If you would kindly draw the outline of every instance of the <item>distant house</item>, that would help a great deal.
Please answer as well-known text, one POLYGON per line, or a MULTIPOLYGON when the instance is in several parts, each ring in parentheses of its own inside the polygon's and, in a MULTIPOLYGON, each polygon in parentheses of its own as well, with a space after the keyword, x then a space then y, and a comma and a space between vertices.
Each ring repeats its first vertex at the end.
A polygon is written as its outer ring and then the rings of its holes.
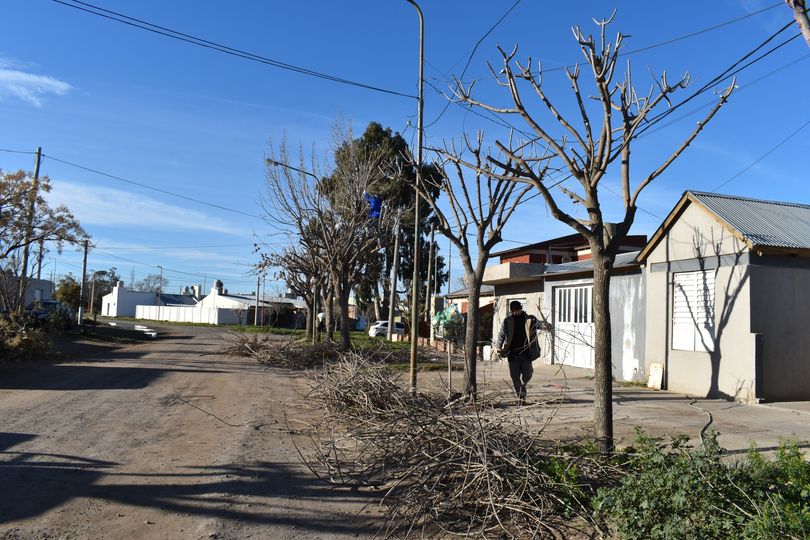
MULTIPOLYGON (((53 299, 54 285, 52 281, 33 278, 29 278, 26 283, 26 287, 22 305, 23 309, 24 308, 35 302, 49 301, 53 299)), ((8 272, 0 272, 0 281, 9 298, 17 298, 19 278, 8 272)))
POLYGON ((188 290, 183 294, 174 294, 138 291, 129 290, 125 287, 123 282, 119 281, 110 293, 102 297, 101 315, 112 317, 136 317, 136 306, 141 305, 166 306, 195 306, 199 299, 199 288, 195 289, 193 293, 188 290))
POLYGON ((688 191, 682 197, 638 256, 647 268, 646 332, 646 361, 664 364, 665 388, 697 395, 734 398, 742 401, 765 400, 798 400, 810 398, 810 235, 810 206, 688 191))
MULTIPOLYGON (((463 288, 449 293, 445 295, 446 303, 456 305, 459 312, 466 315, 468 308, 468 288, 463 288)), ((494 289, 491 285, 482 285, 480 292, 479 305, 480 308, 492 310, 495 296, 494 289)))
MULTIPOLYGON (((509 315, 508 306, 512 300, 520 301, 525 311, 543 321, 545 331, 541 333, 541 357, 547 362, 593 369, 592 265, 590 247, 580 235, 573 234, 528 245, 493 254, 501 260, 499 264, 487 267, 484 276, 484 283, 492 286, 495 294, 493 334, 496 338, 503 319, 509 315)), ((646 236, 632 235, 627 238, 617 257, 611 295, 611 323, 614 330, 613 347, 613 376, 619 379, 628 380, 641 377, 643 368, 644 319, 643 312, 644 276, 635 258, 638 251, 646 242, 646 236)))
MULTIPOLYGON (((257 302, 255 294, 247 295, 229 294, 218 279, 208 295, 192 304, 168 304, 160 306, 152 304, 137 305, 135 309, 135 317, 140 319, 211 324, 254 324, 257 302)), ((306 305, 302 300, 283 297, 267 297, 258 298, 260 323, 264 325, 273 325, 285 327, 298 327, 301 318, 298 314, 306 311, 306 305)))

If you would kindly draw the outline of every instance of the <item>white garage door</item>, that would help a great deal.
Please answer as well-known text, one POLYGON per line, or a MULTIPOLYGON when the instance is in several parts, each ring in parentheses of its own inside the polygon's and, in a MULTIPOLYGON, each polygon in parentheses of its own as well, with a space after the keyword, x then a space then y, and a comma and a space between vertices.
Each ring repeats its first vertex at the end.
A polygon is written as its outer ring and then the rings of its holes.
POLYGON ((594 369, 592 289, 591 285, 584 286, 558 287, 554 289, 554 331, 554 362, 584 368, 594 369))

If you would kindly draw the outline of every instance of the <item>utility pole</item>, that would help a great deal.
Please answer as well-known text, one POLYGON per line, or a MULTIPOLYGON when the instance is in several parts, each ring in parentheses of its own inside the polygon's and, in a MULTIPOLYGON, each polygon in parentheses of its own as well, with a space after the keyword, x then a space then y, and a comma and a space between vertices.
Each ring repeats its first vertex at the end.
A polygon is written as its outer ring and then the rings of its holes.
POLYGON ((21 307, 24 302, 27 285, 29 256, 31 239, 33 234, 33 227, 35 208, 38 194, 39 182, 39 176, 41 160, 41 147, 37 147, 34 172, 34 176, 32 184, 32 188, 29 195, 29 202, 26 227, 21 270, 20 279, 18 283, 19 304, 21 307))
POLYGON ((392 272, 390 278, 389 310, 388 317, 387 338, 390 342, 393 338, 394 324, 394 315, 397 296, 397 278, 399 270, 400 224, 400 220, 401 212, 398 212, 395 224, 395 240, 393 258, 392 272))
POLYGON ((92 274, 91 293, 90 300, 89 307, 90 305, 91 316, 95 315, 94 314, 95 287, 95 281, 96 273, 94 270, 92 274))
POLYGON ((256 302, 255 308, 254 319, 254 326, 259 326, 259 297, 260 289, 261 275, 257 274, 256 302))
POLYGON ((40 237, 38 245, 37 273, 37 280, 41 280, 41 275, 43 259, 44 255, 44 239, 40 237))
POLYGON ((451 279, 452 257, 452 249, 453 245, 451 240, 448 239, 449 246, 448 255, 448 268, 447 291, 448 296, 452 290, 450 290, 451 284, 451 279))
MULTIPOLYGON (((435 230, 433 226, 431 228, 431 238, 428 251, 428 264, 426 285, 425 306, 425 321, 429 323, 430 311, 429 306, 432 300, 432 293, 431 283, 433 270, 434 258, 433 250, 435 230)), ((435 281, 432 287, 435 288, 435 281)))
MULTIPOLYGON (((156 296, 157 300, 157 320, 160 320, 160 307, 162 292, 163 272, 163 268, 160 264, 156 266, 160 269, 160 275, 157 290, 156 296)), ((241 325, 241 320, 240 323, 241 325)))
POLYGON ((83 321, 84 314, 85 284, 85 279, 86 273, 89 242, 86 238, 83 243, 84 245, 84 250, 82 268, 82 273, 80 283, 80 299, 78 311, 78 324, 81 325, 83 321))
POLYGON ((414 245, 411 309, 410 378, 410 393, 415 396, 417 381, 417 364, 419 315, 418 311, 419 301, 419 289, 420 237, 420 202, 419 189, 422 179, 423 125, 423 89, 424 77, 423 73, 424 61, 424 21, 422 12, 415 0, 405 0, 417 10, 419 21, 419 64, 417 130, 417 150, 415 188, 414 245))

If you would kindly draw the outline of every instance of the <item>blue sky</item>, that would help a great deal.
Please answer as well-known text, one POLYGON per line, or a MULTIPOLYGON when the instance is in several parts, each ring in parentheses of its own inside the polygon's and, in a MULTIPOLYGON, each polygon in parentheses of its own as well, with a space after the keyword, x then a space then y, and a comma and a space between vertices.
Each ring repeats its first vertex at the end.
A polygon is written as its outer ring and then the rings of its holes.
MULTIPOLYGON (((0 148, 30 152, 41 145, 46 156, 42 170, 54 183, 51 203, 66 203, 92 235, 97 248, 90 254, 89 269, 117 268, 127 282, 134 268, 136 280, 164 265, 171 289, 220 278, 232 291, 251 291, 256 286, 248 267, 257 260, 251 245, 258 239, 280 241, 262 220, 177 198, 60 163, 57 159, 250 214, 261 214, 258 201, 263 192, 263 158, 270 138, 321 152, 328 147, 331 128, 338 114, 352 121, 358 133, 373 119, 414 140, 415 100, 313 78, 201 48, 93 16, 49 0, 5 0, 3 8, 4 31, 0 43, 0 148)), ((403 0, 260 2, 94 0, 95 5, 287 63, 407 94, 417 93, 417 21, 414 9, 403 0)), ((649 72, 668 71, 671 81, 689 70, 693 81, 682 97, 700 87, 791 19, 784 2, 715 0, 671 3, 521 1, 480 45, 463 79, 479 79, 475 95, 488 102, 507 105, 508 95, 491 81, 485 62, 498 62, 497 44, 509 50, 518 43, 521 60, 529 56, 549 68, 569 65, 582 59, 569 29, 574 23, 594 32, 592 19, 618 11, 611 29, 628 35, 626 50, 638 49, 702 30, 771 6, 767 11, 698 35, 630 55, 636 85, 646 90, 649 72)), ((741 172, 810 119, 805 99, 810 83, 810 49, 800 37, 738 74, 738 92, 688 151, 643 194, 634 234, 651 234, 685 189, 710 190, 741 172)), ((460 75, 474 45, 515 2, 511 0, 446 0, 422 3, 426 21, 425 124, 431 124, 444 107, 449 75, 460 75)), ((810 126, 721 189, 723 193, 810 203, 810 182, 806 182, 810 126)), ((523 205, 507 228, 502 249, 567 233, 537 198, 523 205)), ((699 110, 643 138, 634 149, 635 170, 639 176, 665 158, 701 117, 699 110)), ((428 147, 483 128, 490 144, 506 133, 503 128, 453 105, 425 131, 428 147)), ((80 272, 81 254, 68 247, 62 255, 47 259, 43 273, 80 272)), ((572 105, 564 76, 560 71, 546 75, 547 92, 567 111, 572 105)), ((0 169, 33 168, 33 156, 0 151, 0 169)), ((609 214, 618 210, 619 199, 607 193, 602 196, 609 214)), ((685 113, 712 100, 710 93, 683 107, 685 113)), ((454 280, 461 264, 453 257, 454 280)))

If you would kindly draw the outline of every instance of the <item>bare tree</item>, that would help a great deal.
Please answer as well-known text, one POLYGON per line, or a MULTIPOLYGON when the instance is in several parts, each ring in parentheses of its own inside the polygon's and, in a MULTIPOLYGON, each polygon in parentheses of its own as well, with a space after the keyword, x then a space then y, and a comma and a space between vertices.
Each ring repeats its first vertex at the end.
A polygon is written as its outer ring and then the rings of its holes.
POLYGON ((269 267, 280 267, 281 271, 278 277, 284 280, 289 288, 297 295, 303 298, 308 308, 306 318, 306 340, 311 340, 313 335, 315 315, 314 290, 316 284, 322 282, 325 278, 325 272, 319 258, 314 252, 300 246, 287 246, 279 252, 263 256, 261 268, 265 269, 269 267))
POLYGON ((809 19, 806 0, 785 0, 787 5, 789 6, 805 40, 810 47, 810 17, 809 19))
POLYGON ((640 193, 675 161, 727 101, 735 83, 719 92, 718 102, 675 150, 661 159, 660 165, 650 172, 632 176, 638 179, 631 188, 631 146, 653 111, 670 103, 670 95, 689 84, 688 73, 672 85, 664 72, 646 94, 638 93, 632 83, 629 62, 622 80, 615 79, 625 37, 620 33, 612 43, 604 35, 612 17, 595 22, 600 30, 600 39, 587 35, 578 27, 573 28, 574 37, 581 50, 596 93, 592 98, 581 90, 579 65, 566 69, 572 92, 575 121, 567 119, 563 110, 547 96, 543 86, 543 70, 540 64, 533 73, 531 57, 524 65, 515 60, 517 47, 509 54, 500 49, 504 69, 493 74, 500 86, 508 89, 512 104, 503 108, 474 100, 470 88, 458 83, 455 96, 467 103, 502 115, 513 115, 522 119, 531 131, 531 139, 497 141, 496 146, 506 159, 498 155, 487 155, 486 162, 492 168, 470 165, 502 179, 531 184, 541 194, 553 216, 581 234, 590 246, 593 264, 593 289, 595 385, 594 407, 595 435, 603 450, 610 451, 613 446, 611 355, 611 332, 609 306, 610 278, 615 257, 633 223, 640 193), (618 170, 624 212, 618 223, 610 223, 604 214, 600 196, 607 188, 602 182, 614 164, 618 170), (553 154, 553 163, 569 173, 572 182, 545 183, 544 176, 547 166, 545 148, 539 156, 533 141, 542 141, 553 154), (539 101, 538 110, 526 108, 522 90, 525 84, 539 101), (561 202, 566 198, 573 202, 572 210, 566 210, 561 202), (592 117, 601 117, 601 126, 593 124, 592 117), (541 111, 546 111, 548 119, 539 119, 541 111))
POLYGON ((482 159, 482 135, 480 131, 474 144, 464 137, 463 147, 458 148, 454 145, 436 151, 443 160, 441 171, 445 174, 438 177, 426 177, 419 187, 437 217, 437 230, 451 241, 458 249, 464 271, 464 280, 467 291, 468 307, 465 334, 465 395, 475 397, 477 390, 477 372, 476 367, 480 312, 479 306, 480 294, 484 271, 492 250, 502 239, 501 235, 504 227, 523 197, 531 190, 532 186, 520 186, 506 179, 490 176, 482 159), (427 193, 438 188, 443 193, 450 210, 443 210, 427 193), (469 163, 468 170, 472 177, 465 177, 463 163, 469 163), (458 181, 453 181, 447 173, 449 167, 458 181), (471 156, 469 162, 464 159, 465 154, 471 156))
MULTIPOLYGON (((291 165, 285 143, 280 147, 278 157, 274 156, 272 147, 267 162, 267 192, 263 201, 268 221, 284 230, 295 240, 318 257, 320 264, 330 272, 330 286, 334 288, 341 316, 341 343, 346 348, 350 347, 349 295, 380 246, 379 235, 387 216, 370 220, 365 194, 375 192, 375 181, 380 178, 380 167, 388 152, 383 146, 373 149, 360 149, 353 139, 351 129, 338 124, 333 132, 333 151, 338 158, 329 175, 320 176, 307 170, 300 157, 298 167, 291 165)), ((318 163, 313 160, 312 170, 319 170, 318 163)))

